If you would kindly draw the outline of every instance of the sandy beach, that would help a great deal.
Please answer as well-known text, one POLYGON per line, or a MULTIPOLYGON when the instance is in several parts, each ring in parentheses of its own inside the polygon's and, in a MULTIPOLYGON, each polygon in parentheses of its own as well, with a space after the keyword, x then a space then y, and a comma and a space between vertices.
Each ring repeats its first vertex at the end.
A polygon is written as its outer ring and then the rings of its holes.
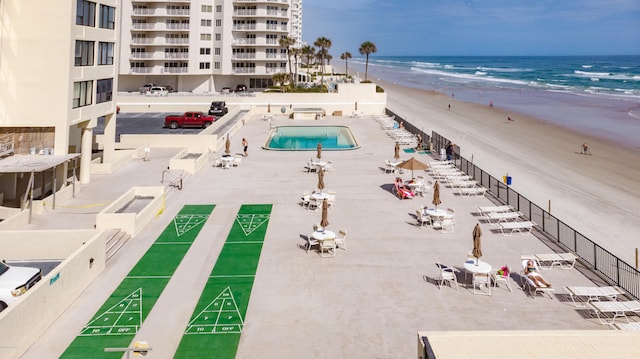
POLYGON ((410 88, 376 80, 388 93, 388 107, 409 122, 427 132, 433 130, 448 138, 461 147, 461 155, 470 160, 498 179, 508 173, 513 179, 512 188, 543 208, 551 208, 551 213, 592 240, 632 265, 635 265, 635 249, 639 246, 633 239, 640 230, 640 185, 637 180, 640 176, 640 152, 619 146, 613 142, 589 136, 554 125, 542 120, 494 107, 467 103, 437 92, 410 88), (586 141, 589 145, 592 156, 578 154, 580 145, 586 141))

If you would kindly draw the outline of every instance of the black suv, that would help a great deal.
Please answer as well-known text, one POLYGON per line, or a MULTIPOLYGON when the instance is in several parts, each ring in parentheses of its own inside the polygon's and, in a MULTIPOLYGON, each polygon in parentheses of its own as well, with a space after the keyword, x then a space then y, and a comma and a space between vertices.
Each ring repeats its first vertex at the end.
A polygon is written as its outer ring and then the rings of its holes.
POLYGON ((228 108, 226 107, 226 103, 223 101, 213 101, 208 112, 208 114, 214 116, 219 117, 223 116, 228 113, 228 108))
POLYGON ((238 84, 235 89, 235 92, 246 92, 247 90, 247 86, 244 84, 238 84))

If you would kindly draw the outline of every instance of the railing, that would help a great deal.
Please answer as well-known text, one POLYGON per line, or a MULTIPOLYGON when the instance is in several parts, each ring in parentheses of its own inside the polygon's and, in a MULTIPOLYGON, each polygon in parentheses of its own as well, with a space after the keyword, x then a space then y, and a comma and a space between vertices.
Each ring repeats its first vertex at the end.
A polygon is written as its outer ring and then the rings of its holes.
MULTIPOLYGON (((570 251, 579 256, 581 263, 594 272, 614 283, 625 290, 636 299, 640 298, 640 271, 602 247, 511 188, 460 155, 459 146, 454 149, 454 161, 456 166, 483 186, 500 203, 510 205, 536 223, 535 231, 565 251, 570 251)), ((429 136, 422 130, 405 121, 393 112, 387 109, 387 115, 395 116, 397 121, 404 121, 404 128, 415 134, 421 134, 424 142, 433 144, 433 149, 445 148, 451 140, 433 131, 429 136)))

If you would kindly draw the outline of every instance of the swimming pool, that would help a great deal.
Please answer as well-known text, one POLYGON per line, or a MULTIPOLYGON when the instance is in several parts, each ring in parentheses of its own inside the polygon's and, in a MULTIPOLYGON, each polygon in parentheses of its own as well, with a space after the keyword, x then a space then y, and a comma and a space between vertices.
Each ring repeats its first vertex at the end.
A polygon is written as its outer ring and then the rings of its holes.
POLYGON ((316 151, 318 142, 322 143, 322 150, 346 150, 355 149, 360 147, 354 137, 349 127, 345 126, 280 126, 272 129, 267 139, 263 148, 271 150, 296 151, 316 151))

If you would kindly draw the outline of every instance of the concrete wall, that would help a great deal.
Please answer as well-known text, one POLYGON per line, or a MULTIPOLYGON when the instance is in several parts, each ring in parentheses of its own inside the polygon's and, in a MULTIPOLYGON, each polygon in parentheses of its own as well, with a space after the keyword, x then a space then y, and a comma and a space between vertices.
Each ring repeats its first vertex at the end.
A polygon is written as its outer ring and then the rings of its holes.
POLYGON ((28 224, 29 212, 28 210, 22 210, 15 208, 0 207, 0 218, 2 218, 2 221, 0 221, 0 230, 15 230, 23 228, 24 226, 28 224))
MULTIPOLYGON (((215 150, 218 146, 218 137, 215 135, 200 135, 178 134, 150 134, 128 135, 124 134, 120 136, 120 142, 115 146, 119 149, 129 149, 147 146, 165 148, 188 148, 190 152, 197 153, 201 153, 215 150)), ((149 156, 154 156, 152 151, 149 156)))
POLYGON ((164 187, 149 186, 151 187, 133 187, 128 191, 119 197, 102 211, 96 215, 96 228, 102 230, 118 228, 126 232, 133 237, 137 235, 145 225, 151 221, 154 217, 164 209, 164 187), (136 196, 142 196, 146 197, 151 196, 155 198, 140 211, 136 213, 116 213, 128 203, 136 198, 136 196))
POLYGON ((170 159, 169 164, 169 170, 182 170, 190 174, 194 174, 203 168, 208 163, 209 153, 197 153, 191 152, 187 149, 183 149, 185 150, 180 151, 177 155, 170 159), (197 154, 200 155, 196 158, 182 158, 189 154, 197 154))
POLYGON ((105 244, 107 232, 92 230, 61 230, 59 231, 14 231, 4 232, 0 239, 0 251, 6 259, 18 260, 41 259, 64 259, 61 263, 35 286, 22 296, 21 300, 0 313, 0 358, 19 358, 73 302, 105 268, 105 244))
POLYGON ((91 163, 91 174, 111 174, 115 172, 119 169, 130 163, 134 158, 139 158, 139 152, 143 153, 144 149, 142 146, 141 148, 134 150, 122 150, 114 151, 113 161, 107 163, 103 162, 99 159, 91 163))
POLYGON ((211 101, 225 101, 230 109, 237 107, 253 110, 259 113, 269 113, 280 114, 283 107, 286 114, 290 114, 293 107, 319 107, 324 109, 327 114, 331 114, 337 111, 342 111, 343 115, 350 115, 355 109, 357 101, 358 111, 365 115, 378 114, 384 114, 386 103, 386 93, 376 93, 376 84, 370 83, 362 84, 338 83, 338 92, 325 93, 251 93, 251 96, 244 96, 216 94, 199 95, 182 93, 172 94, 166 97, 150 97, 137 94, 118 93, 118 104, 123 112, 163 112, 208 111, 211 101))

